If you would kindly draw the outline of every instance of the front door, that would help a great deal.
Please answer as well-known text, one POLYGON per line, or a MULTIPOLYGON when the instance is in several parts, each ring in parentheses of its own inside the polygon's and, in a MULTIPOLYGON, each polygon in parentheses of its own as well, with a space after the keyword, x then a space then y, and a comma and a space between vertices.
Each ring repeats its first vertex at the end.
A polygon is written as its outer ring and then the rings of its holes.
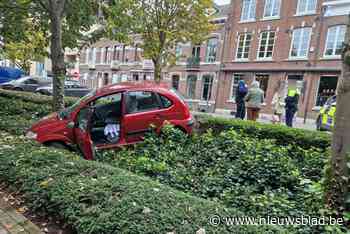
POLYGON ((78 114, 76 119, 76 123, 74 131, 77 145, 83 154, 85 159, 90 160, 94 159, 95 153, 93 147, 93 143, 91 139, 90 130, 89 132, 90 127, 89 124, 90 126, 91 109, 88 107, 83 107, 78 114))
POLYGON ((146 133, 151 131, 153 125, 156 130, 159 130, 164 121, 164 117, 163 117, 160 103, 158 95, 156 93, 148 91, 129 91, 126 96, 126 113, 123 120, 125 130, 124 132, 127 143, 131 143, 143 140, 143 138, 146 133))

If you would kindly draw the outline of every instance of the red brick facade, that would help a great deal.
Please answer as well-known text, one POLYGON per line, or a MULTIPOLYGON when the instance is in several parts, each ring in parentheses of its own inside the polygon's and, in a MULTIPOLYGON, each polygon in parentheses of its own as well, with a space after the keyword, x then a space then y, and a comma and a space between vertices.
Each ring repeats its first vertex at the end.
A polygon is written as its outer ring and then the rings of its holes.
POLYGON ((305 111, 309 113, 309 117, 313 115, 312 109, 316 106, 316 101, 318 94, 320 79, 335 79, 340 76, 340 57, 325 58, 324 53, 328 29, 331 26, 346 24, 347 16, 325 16, 327 11, 324 2, 330 1, 317 0, 316 13, 308 15, 297 16, 297 8, 298 0, 281 0, 281 4, 279 16, 272 20, 264 19, 265 0, 256 0, 256 13, 255 20, 248 22, 241 22, 241 18, 242 0, 233 0, 233 6, 229 23, 229 31, 226 46, 225 44, 224 65, 223 72, 220 78, 220 89, 217 106, 219 109, 236 109, 229 97, 232 84, 232 78, 234 74, 242 74, 245 80, 249 83, 262 73, 268 78, 264 112, 271 113, 271 102, 276 89, 287 77, 294 78, 298 75, 304 81, 304 85, 299 104, 299 115, 303 115, 305 111), (312 29, 310 45, 309 45, 306 58, 296 59, 290 57, 293 29, 308 27, 312 29), (268 60, 259 60, 257 57, 259 46, 260 34, 265 31, 271 31, 275 32, 275 39, 272 58, 268 60), (238 36, 242 33, 251 33, 252 37, 249 53, 249 58, 245 61, 237 61, 236 57, 238 42, 238 36))
MULTIPOLYGON (((249 0, 232 0, 231 5, 221 6, 219 16, 214 20, 218 26, 216 31, 209 35, 207 40, 201 44, 197 51, 191 43, 179 44, 178 59, 176 65, 163 69, 163 76, 164 80, 173 84, 188 100, 194 110, 201 110, 208 106, 212 111, 216 102, 216 111, 235 111, 234 94, 233 76, 246 80, 248 84, 255 79, 259 80, 266 91, 265 105, 263 112, 272 113, 271 102, 277 86, 282 86, 287 90, 286 79, 289 86, 299 86, 301 93, 299 105, 299 115, 301 116, 308 112, 308 117, 312 117, 316 113, 312 110, 328 96, 334 93, 341 69, 340 56, 325 56, 325 49, 329 27, 346 24, 350 4, 340 0, 335 1, 317 0, 314 11, 301 15, 297 13, 299 1, 309 4, 316 0, 251 0, 255 4, 255 18, 246 22, 241 22, 242 8, 243 1, 251 1, 249 0), (272 58, 259 59, 258 54, 262 32, 274 32, 272 58), (252 36, 247 59, 237 60, 238 41, 239 35, 248 33, 252 36), (293 51, 307 56, 297 58, 291 57, 291 47, 295 30, 306 27, 311 33, 302 35, 310 35, 310 42, 307 47, 306 37, 299 40, 293 51), (280 2, 278 16, 268 18, 264 17, 266 1, 280 2), (208 60, 208 54, 210 49, 209 40, 215 38, 216 49, 215 57, 208 60), (192 59, 194 55, 198 55, 196 62, 192 59)), ((136 46, 124 46, 117 42, 108 40, 102 40, 82 51, 80 61, 80 72, 83 82, 92 87, 98 87, 115 82, 149 79, 153 79, 153 67, 151 61, 144 59, 142 50, 136 46), (90 51, 90 58, 88 62, 86 53, 90 51), (106 54, 106 47, 110 48, 106 54)), ((332 35, 340 39, 340 30, 336 29, 332 35)))

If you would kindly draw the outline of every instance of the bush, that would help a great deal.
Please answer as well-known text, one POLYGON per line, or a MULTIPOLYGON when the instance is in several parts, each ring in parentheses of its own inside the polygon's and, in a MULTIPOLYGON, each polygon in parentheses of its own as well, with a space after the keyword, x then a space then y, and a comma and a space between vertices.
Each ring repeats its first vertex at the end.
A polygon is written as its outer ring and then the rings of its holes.
POLYGON ((301 147, 305 149, 315 148, 319 148, 325 151, 329 147, 331 146, 331 142, 330 135, 326 133, 299 129, 291 128, 284 126, 268 124, 258 123, 249 121, 245 121, 234 119, 229 119, 217 117, 210 117, 206 115, 197 115, 196 117, 198 124, 198 129, 200 133, 206 132, 208 129, 212 129, 215 134, 219 133, 225 130, 233 129, 237 131, 246 136, 262 139, 272 139, 276 140, 276 144, 281 145, 295 145, 301 147))
MULTIPOLYGON (((194 233, 202 227, 209 233, 237 233, 282 232, 282 227, 274 226, 227 226, 223 224, 215 227, 209 225, 208 218, 216 214, 222 217, 237 216, 243 216, 243 213, 231 208, 226 208, 218 202, 213 202, 191 196, 155 182, 147 178, 138 176, 117 168, 96 162, 87 161, 68 152, 44 148, 18 137, 11 136, 6 133, 0 132, 0 178, 8 182, 23 192, 34 211, 39 210, 58 216, 74 227, 77 233, 104 234, 115 233, 194 233)), ((289 233, 293 233, 292 227, 283 227, 285 232, 290 228, 289 233)))
MULTIPOLYGON (((328 154, 313 149, 307 150, 297 147, 293 155, 288 154, 292 146, 280 147, 271 140, 261 140, 240 135, 233 130, 224 131, 217 135, 210 132, 191 138, 186 137, 182 132, 170 127, 165 127, 161 139, 155 135, 149 135, 144 142, 137 145, 133 150, 126 149, 117 153, 108 151, 98 153, 98 160, 107 162, 114 166, 126 169, 139 174, 149 176, 176 189, 191 193, 196 196, 222 202, 228 207, 232 207, 252 216, 277 216, 281 217, 290 216, 320 216, 319 212, 323 207, 323 198, 309 188, 318 184, 323 174, 323 167, 328 154)), ((302 227, 306 234, 312 230, 302 227)))
MULTIPOLYGON (((28 92, 15 91, 11 90, 6 90, 0 89, 0 97, 13 98, 23 100, 23 101, 30 102, 38 104, 44 104, 51 105, 52 100, 52 96, 48 96, 34 93, 28 92)), ((65 97, 64 99, 66 106, 69 106, 74 104, 77 100, 77 98, 71 97, 65 97)))

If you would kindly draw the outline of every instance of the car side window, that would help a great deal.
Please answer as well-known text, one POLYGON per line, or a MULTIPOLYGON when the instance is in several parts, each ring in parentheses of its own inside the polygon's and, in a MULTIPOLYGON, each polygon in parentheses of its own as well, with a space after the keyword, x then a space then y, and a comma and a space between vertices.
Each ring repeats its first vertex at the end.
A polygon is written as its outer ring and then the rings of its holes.
POLYGON ((93 105, 96 107, 103 105, 108 105, 108 104, 121 102, 122 97, 122 93, 117 93, 110 95, 101 97, 97 99, 93 102, 93 105))
POLYGON ((37 84, 39 83, 35 80, 33 79, 29 79, 24 82, 26 84, 37 84))
POLYGON ((78 114, 77 119, 77 123, 78 129, 79 127, 82 131, 86 131, 87 129, 89 118, 89 112, 90 112, 88 107, 84 107, 86 108, 82 108, 78 114))
POLYGON ((167 108, 171 107, 173 103, 172 102, 170 99, 164 96, 159 94, 159 95, 162 105, 163 108, 167 108))
POLYGON ((126 102, 127 109, 127 113, 131 114, 132 113, 144 112, 152 110, 156 110, 161 108, 160 104, 158 100, 157 94, 154 93, 149 91, 131 91, 133 92, 128 92, 127 97, 127 104, 126 102))

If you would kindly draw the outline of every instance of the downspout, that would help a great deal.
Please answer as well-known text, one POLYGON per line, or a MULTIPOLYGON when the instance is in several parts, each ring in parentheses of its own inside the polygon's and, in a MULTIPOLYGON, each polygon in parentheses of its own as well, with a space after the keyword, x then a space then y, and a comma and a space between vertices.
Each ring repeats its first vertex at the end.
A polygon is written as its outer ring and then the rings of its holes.
POLYGON ((217 87, 213 112, 214 114, 216 111, 218 99, 218 96, 220 92, 220 78, 223 72, 224 64, 224 53, 226 46, 226 42, 228 31, 230 31, 231 27, 231 19, 233 8, 233 1, 231 0, 230 5, 230 13, 228 14, 227 21, 225 24, 224 29, 224 35, 223 42, 221 50, 220 62, 219 69, 217 77, 217 87))
MULTIPOLYGON (((318 32, 316 39, 316 45, 314 57, 312 62, 313 62, 312 66, 316 67, 320 53, 320 46, 321 42, 320 40, 323 29, 324 23, 324 16, 326 11, 326 7, 322 6, 321 11, 321 13, 319 17, 319 30, 317 30, 318 32)), ((305 107, 304 112, 304 123, 305 125, 307 120, 308 114, 308 107, 310 103, 311 89, 313 86, 311 82, 312 81, 308 82, 307 83, 306 88, 308 89, 307 91, 307 95, 305 107)))

